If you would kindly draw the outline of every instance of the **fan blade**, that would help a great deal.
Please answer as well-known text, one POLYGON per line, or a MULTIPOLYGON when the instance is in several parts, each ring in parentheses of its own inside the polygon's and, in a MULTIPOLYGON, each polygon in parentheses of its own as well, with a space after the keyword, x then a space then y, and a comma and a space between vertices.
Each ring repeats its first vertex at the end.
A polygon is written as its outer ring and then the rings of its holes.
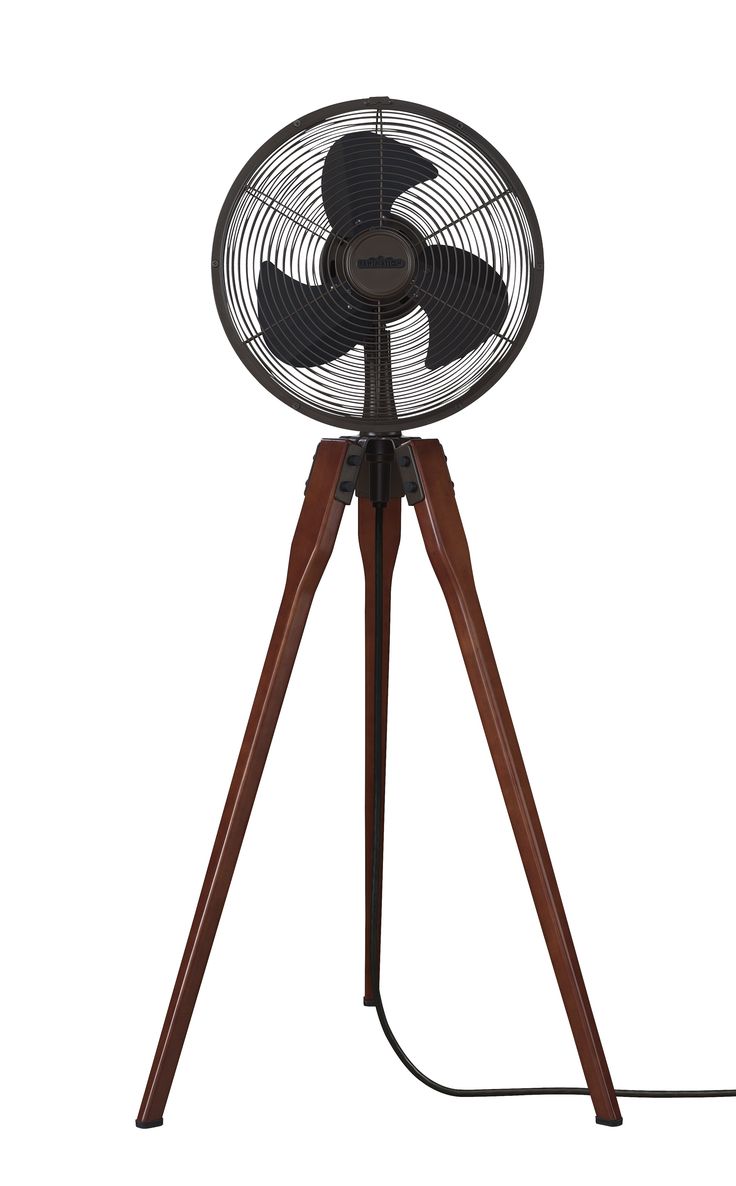
POLYGON ((313 367, 335 360, 355 346, 362 336, 364 315, 359 305, 326 286, 304 284, 293 279, 270 262, 264 262, 261 267, 257 288, 258 316, 264 341, 268 347, 281 361, 296 367, 313 367))
POLYGON ((508 312, 508 289, 501 276, 477 255, 449 245, 432 245, 422 253, 415 281, 417 298, 427 314, 429 325, 429 344, 425 364, 428 369, 436 369, 458 359, 483 343, 491 335, 500 331, 508 312))
POLYGON ((367 228, 377 226, 388 213, 393 201, 412 186, 438 177, 435 166, 408 146, 390 137, 369 132, 358 132, 345 135, 333 144, 326 156, 322 178, 322 197, 325 210, 334 231, 341 237, 350 237, 367 228))

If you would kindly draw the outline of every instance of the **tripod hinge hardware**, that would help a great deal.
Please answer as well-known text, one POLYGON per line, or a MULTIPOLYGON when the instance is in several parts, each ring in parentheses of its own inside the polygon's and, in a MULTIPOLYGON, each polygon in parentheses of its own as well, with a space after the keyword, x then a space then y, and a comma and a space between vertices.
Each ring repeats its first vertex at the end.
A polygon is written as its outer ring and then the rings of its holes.
POLYGON ((421 481, 416 466, 410 440, 396 448, 395 457, 395 463, 398 468, 402 489, 409 505, 414 505, 424 500, 424 493, 421 481))
POLYGON ((335 498, 346 505, 350 504, 355 493, 359 474, 362 465, 366 447, 366 440, 355 440, 351 439, 339 477, 335 494, 335 498))

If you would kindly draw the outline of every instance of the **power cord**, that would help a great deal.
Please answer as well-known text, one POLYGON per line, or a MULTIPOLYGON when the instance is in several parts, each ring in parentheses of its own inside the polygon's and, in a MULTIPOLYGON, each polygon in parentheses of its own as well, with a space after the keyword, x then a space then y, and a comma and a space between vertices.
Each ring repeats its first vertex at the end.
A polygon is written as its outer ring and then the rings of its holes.
MULTIPOLYGON (((433 1090, 447 1095, 461 1097, 487 1097, 547 1095, 590 1096, 589 1089, 580 1087, 456 1088, 442 1084, 423 1073, 410 1059, 397 1040, 388 1021, 380 991, 378 971, 380 934, 378 903, 383 847, 384 793, 382 776, 383 744, 381 723, 383 711, 382 693, 383 633, 383 504, 375 503, 375 605, 374 612, 375 634, 374 671, 374 740, 373 759, 374 781, 374 813, 369 932, 369 961, 375 1006, 382 1029, 390 1045, 404 1066, 421 1082, 433 1090)), ((663 1099, 736 1097, 736 1089, 684 1090, 614 1089, 617 1097, 663 1099)))

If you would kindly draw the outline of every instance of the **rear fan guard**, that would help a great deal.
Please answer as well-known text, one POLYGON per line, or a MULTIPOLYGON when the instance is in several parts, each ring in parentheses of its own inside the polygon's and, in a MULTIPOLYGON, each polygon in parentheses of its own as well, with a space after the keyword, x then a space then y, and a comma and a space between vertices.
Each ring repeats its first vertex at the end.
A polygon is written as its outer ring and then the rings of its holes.
POLYGON ((487 141, 442 112, 407 102, 373 99, 338 104, 306 116, 278 133, 251 158, 232 186, 217 222, 212 259, 213 286, 220 319, 238 356, 270 392, 306 415, 353 432, 395 432, 444 418, 476 399, 503 375, 526 340, 538 308, 543 276, 542 240, 531 203, 515 173, 487 141), (404 291, 380 300, 351 288, 346 259, 352 238, 373 226, 400 233, 422 264, 404 291), (377 183, 376 144, 381 146, 381 189, 377 183))

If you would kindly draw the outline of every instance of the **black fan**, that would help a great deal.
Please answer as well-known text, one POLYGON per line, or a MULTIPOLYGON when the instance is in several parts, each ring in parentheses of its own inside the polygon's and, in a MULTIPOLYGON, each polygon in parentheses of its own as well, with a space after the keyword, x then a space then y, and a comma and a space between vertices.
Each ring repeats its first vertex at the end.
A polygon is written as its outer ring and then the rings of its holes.
MULTIPOLYGON (((285 587, 229 792, 136 1123, 142 1129, 160 1125, 312 602, 333 548, 344 510, 357 494, 359 545, 365 573, 365 791, 366 857, 365 1004, 375 1008, 388 1042, 407 1069, 432 1090, 451 1096, 590 1095, 599 1125, 620 1126, 619 1097, 736 1096, 736 1089, 681 1091, 614 1088, 475 586, 470 553, 442 443, 401 432, 447 415, 480 396, 503 374, 523 346, 537 312, 542 282, 542 246, 534 211, 516 175, 487 141, 447 115, 413 104, 377 98, 340 104, 296 120, 257 152, 234 183, 219 217, 212 261, 215 296, 224 328, 241 359, 270 391, 303 413, 357 433, 320 441, 313 459, 289 556, 285 587), (414 510, 428 556, 444 593, 585 1077, 586 1087, 451 1087, 422 1072, 400 1045, 387 1018, 380 985, 389 633, 392 576, 399 548, 403 497, 414 510)), ((329 724, 330 697, 324 698, 322 715, 329 724)))
POLYGON ((274 137, 244 168, 228 195, 218 222, 213 253, 213 276, 217 305, 228 336, 243 361, 274 394, 305 413, 353 431, 394 432, 446 416, 476 398, 502 375, 526 339, 538 306, 542 280, 542 246, 536 219, 527 195, 511 168, 483 138, 438 111, 393 100, 363 100, 331 107, 299 120, 274 137))
MULTIPOLYGON (((475 587, 469 551, 442 443, 401 432, 453 412, 478 397, 503 374, 523 346, 537 312, 542 282, 542 247, 534 211, 515 173, 483 138, 441 113, 417 105, 377 98, 341 104, 300 119, 269 141, 250 161, 232 187, 218 220, 212 263, 216 301, 224 327, 239 356, 266 387, 294 408, 356 434, 318 442, 289 555, 284 591, 225 807, 136 1123, 143 1129, 163 1124, 163 1114, 313 598, 332 551, 344 510, 357 495, 359 545, 365 573, 365 718, 366 924, 364 1005, 372 1006, 394 1051, 412 1074, 435 1091, 459 1096, 552 1093, 590 1094, 599 1124, 620 1125, 621 1116, 475 587), (399 546, 403 498, 415 513, 429 559, 447 601, 514 834, 586 1077, 586 1088, 453 1088, 425 1075, 402 1049, 388 1021, 380 988, 383 851, 391 581, 399 546)), ((322 712, 329 725, 329 696, 322 712)))

